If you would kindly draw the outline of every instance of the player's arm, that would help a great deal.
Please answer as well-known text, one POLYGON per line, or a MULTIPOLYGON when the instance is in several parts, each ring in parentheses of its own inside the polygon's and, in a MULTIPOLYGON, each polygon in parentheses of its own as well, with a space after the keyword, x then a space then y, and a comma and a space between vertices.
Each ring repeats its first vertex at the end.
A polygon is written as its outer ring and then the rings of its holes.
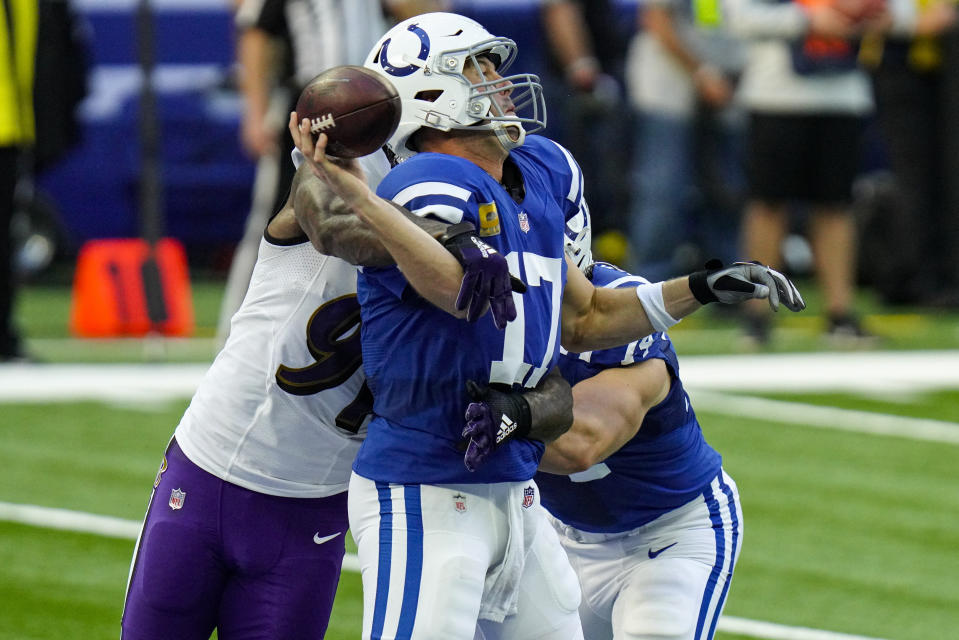
MULTIPOLYGON (((353 213, 352 209, 325 183, 314 175, 307 162, 298 167, 292 206, 299 225, 319 252, 340 258, 355 265, 375 267, 383 267, 395 264, 395 260, 371 227, 353 213)), ((446 223, 418 216, 401 207, 397 207, 398 211, 435 239, 439 239, 449 227, 446 223)), ((359 177, 364 177, 356 161, 342 166, 359 177)))
MULTIPOLYGON (((307 164, 303 162, 294 174, 288 198, 284 206, 270 222, 268 231, 272 237, 282 240, 297 238, 305 234, 318 252, 340 258, 356 265, 379 267, 394 265, 395 261, 370 227, 357 217, 341 198, 311 172, 307 164)), ((401 210, 433 237, 440 237, 449 227, 444 223, 419 217, 409 212, 401 210)), ((362 170, 355 161, 344 165, 345 169, 363 179, 362 170)))
POLYGON ((571 386, 561 374, 559 368, 555 367, 535 389, 525 392, 524 396, 530 407, 531 419, 531 428, 528 437, 546 443, 550 443, 568 431, 572 427, 574 406, 571 386))
MULTIPOLYGON (((657 327, 638 295, 638 290, 634 288, 611 289, 595 287, 579 270, 570 265, 563 297, 561 319, 561 343, 567 350, 578 353, 608 348, 628 343, 658 330, 666 330, 657 327)), ((702 304, 694 296, 688 285, 688 277, 682 277, 654 285, 662 288, 662 310, 674 323, 700 308, 702 304)))
POLYGON ((475 471, 497 447, 514 438, 527 438, 549 443, 568 431, 573 423, 573 398, 569 384, 561 375, 556 367, 535 389, 520 391, 509 391, 483 386, 470 382, 467 389, 472 399, 467 408, 460 446, 464 451, 464 464, 468 470, 475 471))
POLYGON ((734 304, 756 298, 767 299, 772 309, 777 312, 781 303, 793 312, 805 309, 805 304, 796 286, 781 273, 758 263, 737 262, 725 267, 717 261, 709 261, 704 270, 689 275, 659 283, 643 284, 635 288, 608 289, 595 287, 578 269, 570 265, 562 303, 561 326, 561 343, 568 351, 581 352, 602 349, 624 344, 657 331, 665 331, 684 317, 711 302, 734 304))
MULTIPOLYGON (((395 204, 376 195, 363 179, 334 162, 326 154, 327 135, 321 133, 311 153, 312 167, 355 215, 370 228, 393 258, 412 287, 424 298, 439 308, 457 317, 467 317, 466 309, 457 309, 456 305, 465 272, 456 258, 431 236, 400 211, 395 204)), ((305 119, 296 127, 295 114, 291 114, 291 132, 298 131, 301 138, 309 138, 309 121, 305 119)))
POLYGON ((549 473, 565 475, 583 471, 604 460, 636 435, 648 411, 666 398, 671 386, 671 377, 664 361, 657 357, 630 366, 609 368, 576 384, 572 389, 573 405, 573 423, 570 429, 547 446, 539 468, 549 473))
POLYGON ((294 111, 289 118, 289 131, 314 180, 303 180, 302 199, 295 207, 303 216, 302 225, 319 251, 366 266, 383 266, 397 264, 417 292, 435 305, 472 323, 490 310, 495 325, 501 329, 517 316, 512 292, 524 293, 526 288, 520 280, 512 278, 505 258, 477 237, 474 226, 467 222, 451 225, 415 215, 403 207, 377 197, 369 188, 356 161, 335 160, 325 155, 326 136, 322 136, 323 145, 314 144, 307 119, 298 123, 294 111), (441 270, 451 256, 461 268, 458 288, 450 310, 448 292, 439 288, 456 276, 441 270), (366 215, 381 213, 377 219, 384 226, 378 230, 364 215, 360 202, 367 204, 366 215), (436 266, 429 262, 443 253, 442 261, 436 266), (389 224, 390 219, 399 224, 399 235, 389 224), (403 255, 402 262, 396 251, 403 255), (436 240, 443 249, 439 251, 436 240))

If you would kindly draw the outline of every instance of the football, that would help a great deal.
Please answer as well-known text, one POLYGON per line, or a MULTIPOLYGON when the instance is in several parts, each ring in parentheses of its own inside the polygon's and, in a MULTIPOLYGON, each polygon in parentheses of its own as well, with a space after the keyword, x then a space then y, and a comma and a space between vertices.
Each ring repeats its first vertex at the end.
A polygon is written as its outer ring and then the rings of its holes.
POLYGON ((328 135, 327 154, 344 158, 354 158, 364 156, 382 147, 397 129, 401 113, 401 99, 390 81, 379 73, 359 66, 345 65, 332 68, 315 77, 301 92, 296 105, 297 120, 311 119, 311 131, 315 139, 321 132, 328 135))

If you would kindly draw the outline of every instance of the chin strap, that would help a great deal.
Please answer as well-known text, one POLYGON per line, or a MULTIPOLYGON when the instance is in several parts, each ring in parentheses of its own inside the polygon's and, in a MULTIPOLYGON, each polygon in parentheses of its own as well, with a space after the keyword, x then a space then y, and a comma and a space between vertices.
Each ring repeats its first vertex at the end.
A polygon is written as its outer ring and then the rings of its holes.
POLYGON ((498 140, 508 152, 523 145, 525 140, 526 132, 522 125, 517 122, 494 122, 491 127, 495 133, 498 140))

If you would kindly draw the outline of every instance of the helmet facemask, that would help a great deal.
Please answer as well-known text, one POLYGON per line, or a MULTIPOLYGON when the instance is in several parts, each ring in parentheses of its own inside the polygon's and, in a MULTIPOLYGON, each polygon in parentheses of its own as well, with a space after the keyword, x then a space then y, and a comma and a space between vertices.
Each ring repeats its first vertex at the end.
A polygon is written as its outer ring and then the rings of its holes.
POLYGON ((471 129, 488 129, 494 131, 499 141, 507 151, 522 145, 526 134, 538 131, 545 127, 546 117, 542 87, 537 76, 530 74, 503 75, 516 58, 516 44, 507 38, 492 38, 488 41, 478 43, 467 50, 449 52, 444 55, 464 60, 464 68, 470 64, 484 80, 475 83, 462 72, 455 74, 458 79, 469 87, 468 102, 469 117, 477 119, 466 126, 471 129), (509 89, 508 104, 512 108, 511 112, 505 111, 495 95, 509 89), (487 79, 482 62, 484 58, 488 60, 499 77, 487 79))

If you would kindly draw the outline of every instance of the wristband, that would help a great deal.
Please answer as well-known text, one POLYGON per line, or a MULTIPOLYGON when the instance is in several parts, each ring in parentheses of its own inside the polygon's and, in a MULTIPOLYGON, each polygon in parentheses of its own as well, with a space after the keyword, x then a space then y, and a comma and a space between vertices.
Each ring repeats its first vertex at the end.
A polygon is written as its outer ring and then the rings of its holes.
POLYGON ((439 239, 440 243, 447 247, 450 242, 466 234, 476 235, 476 230, 473 224, 469 222, 461 222, 449 226, 439 239))
POLYGON ((718 301, 718 298, 708 282, 708 276, 717 271, 723 268, 723 263, 719 260, 714 258, 707 261, 705 265, 705 269, 693 273, 688 276, 688 285, 691 292, 698 302, 703 305, 718 301))
POLYGON ((703 271, 698 271, 689 275, 688 280, 688 285, 693 295, 700 304, 705 305, 719 300, 709 287, 706 281, 707 272, 703 271))
POLYGON ((663 332, 675 325, 680 321, 672 317, 666 310, 662 291, 663 283, 658 281, 657 283, 643 284, 636 287, 636 294, 642 305, 650 322, 656 331, 663 332))
POLYGON ((531 411, 527 400, 522 392, 504 391, 491 387, 485 400, 489 407, 500 414, 500 424, 495 439, 495 444, 499 445, 505 440, 515 438, 527 438, 531 430, 532 424, 531 411))

